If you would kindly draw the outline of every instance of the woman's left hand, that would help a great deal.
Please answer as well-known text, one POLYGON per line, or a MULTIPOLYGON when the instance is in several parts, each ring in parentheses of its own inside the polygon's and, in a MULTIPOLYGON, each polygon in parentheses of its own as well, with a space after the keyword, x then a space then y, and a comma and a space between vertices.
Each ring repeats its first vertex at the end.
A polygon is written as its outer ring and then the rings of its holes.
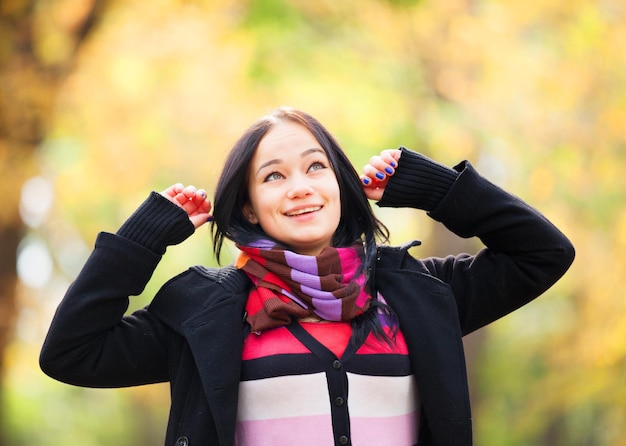
POLYGON ((382 197, 388 181, 390 177, 394 174, 399 162, 401 155, 401 150, 383 150, 380 155, 373 156, 370 161, 363 169, 363 173, 360 177, 366 195, 368 199, 379 201, 382 197))

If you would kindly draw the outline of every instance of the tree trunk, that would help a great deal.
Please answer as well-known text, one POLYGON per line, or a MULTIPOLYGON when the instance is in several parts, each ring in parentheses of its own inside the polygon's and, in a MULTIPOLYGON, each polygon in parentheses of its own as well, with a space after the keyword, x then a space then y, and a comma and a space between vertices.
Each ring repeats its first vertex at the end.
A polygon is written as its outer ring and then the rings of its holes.
MULTIPOLYGON (((1 249, 0 254, 0 402, 2 402, 3 398, 1 381, 3 376, 4 364, 4 358, 3 354, 9 342, 15 323, 17 313, 16 309, 15 286, 17 281, 15 255, 22 230, 17 226, 10 226, 4 225, 0 230, 0 245, 1 249)), ((2 425, 0 421, 0 446, 7 444, 4 440, 2 425)), ((3 405, 0 404, 0 420, 5 420, 3 405)))

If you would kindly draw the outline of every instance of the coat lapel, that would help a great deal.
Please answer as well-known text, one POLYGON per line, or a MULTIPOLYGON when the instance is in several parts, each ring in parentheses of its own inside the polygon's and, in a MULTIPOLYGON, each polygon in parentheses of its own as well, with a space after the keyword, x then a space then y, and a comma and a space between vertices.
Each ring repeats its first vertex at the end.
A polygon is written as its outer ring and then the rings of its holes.
POLYGON ((243 342, 244 332, 242 328, 244 307, 248 296, 247 282, 242 282, 244 286, 235 287, 225 294, 223 288, 217 294, 222 294, 216 299, 211 297, 210 303, 189 319, 182 326, 182 331, 190 346, 215 423, 222 444, 232 444, 234 440, 243 342))
POLYGON ((416 377, 421 401, 430 431, 437 444, 471 444, 471 418, 465 361, 462 340, 455 299, 447 285, 432 276, 411 270, 400 269, 393 261, 387 262, 383 254, 376 270, 376 285, 383 296, 396 313, 399 321, 400 328, 406 338, 413 370, 416 377))

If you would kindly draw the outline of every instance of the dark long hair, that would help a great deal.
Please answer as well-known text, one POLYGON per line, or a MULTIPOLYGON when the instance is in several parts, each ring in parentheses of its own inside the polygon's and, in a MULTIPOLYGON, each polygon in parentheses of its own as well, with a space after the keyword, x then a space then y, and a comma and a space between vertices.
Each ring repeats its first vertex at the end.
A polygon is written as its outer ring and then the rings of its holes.
POLYGON ((219 263, 223 243, 226 238, 241 244, 247 244, 260 238, 269 239, 259 225, 250 223, 243 213, 244 205, 249 202, 248 187, 250 163, 263 137, 280 121, 289 121, 302 125, 314 136, 326 153, 339 186, 341 207, 341 218, 337 229, 333 237, 333 245, 337 247, 351 246, 360 239, 364 245, 365 255, 362 265, 362 271, 366 276, 366 283, 371 291, 375 291, 372 269, 376 260, 377 239, 384 242, 388 240, 389 232, 385 225, 377 219, 363 190, 358 174, 346 155, 330 132, 316 119, 307 113, 290 107, 281 107, 261 118, 248 128, 231 149, 216 188, 214 199, 213 223, 211 227, 215 256, 219 263))

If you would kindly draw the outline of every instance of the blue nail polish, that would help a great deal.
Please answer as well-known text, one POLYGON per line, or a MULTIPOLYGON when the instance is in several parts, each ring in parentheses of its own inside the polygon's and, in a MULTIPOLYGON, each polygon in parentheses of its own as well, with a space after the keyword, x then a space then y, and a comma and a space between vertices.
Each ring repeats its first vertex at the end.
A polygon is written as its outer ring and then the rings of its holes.
POLYGON ((379 172, 376 173, 376 178, 380 180, 384 179, 385 177, 385 175, 383 173, 379 172))
POLYGON ((386 167, 385 170, 385 172, 391 175, 392 173, 393 175, 393 169, 390 167, 386 167))
POLYGON ((390 165, 394 168, 398 166, 397 165, 396 163, 392 161, 391 163, 390 161, 390 165))
POLYGON ((213 216, 209 215, 207 218, 207 222, 212 222, 213 220, 213 216))
POLYGON ((370 183, 370 179, 366 177, 364 179, 363 177, 363 182, 366 186, 367 185, 370 183))

